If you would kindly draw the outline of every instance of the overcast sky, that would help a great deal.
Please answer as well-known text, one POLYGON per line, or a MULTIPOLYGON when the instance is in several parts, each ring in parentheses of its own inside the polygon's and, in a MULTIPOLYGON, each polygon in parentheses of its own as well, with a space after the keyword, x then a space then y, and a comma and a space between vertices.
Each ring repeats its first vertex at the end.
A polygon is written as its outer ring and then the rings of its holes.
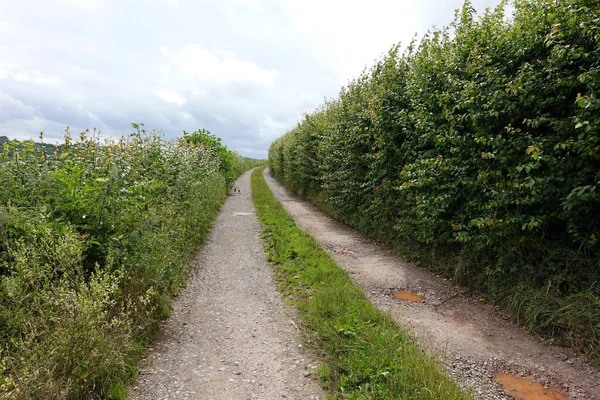
MULTIPOLYGON (((454 9, 461 7, 461 0, 136 0, 0 0, 0 134, 19 139, 36 138, 40 130, 44 130, 47 141, 56 142, 62 138, 65 126, 70 125, 74 133, 97 126, 107 138, 131 133, 130 122, 143 122, 148 129, 161 130, 168 138, 181 136, 183 130, 208 129, 222 138, 227 146, 247 156, 264 158, 269 144, 296 124, 303 113, 314 109, 327 97, 334 97, 343 85, 396 43, 408 43, 416 33, 421 35, 434 25, 441 26, 451 22, 454 9)), ((476 0, 472 2, 479 11, 498 5, 500 0, 476 0)))

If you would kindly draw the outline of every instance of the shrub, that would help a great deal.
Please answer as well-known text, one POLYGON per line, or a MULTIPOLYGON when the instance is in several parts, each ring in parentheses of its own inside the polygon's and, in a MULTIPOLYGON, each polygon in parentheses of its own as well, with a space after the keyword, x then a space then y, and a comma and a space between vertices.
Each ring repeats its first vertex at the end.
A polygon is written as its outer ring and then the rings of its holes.
POLYGON ((125 383, 135 375, 137 361, 144 343, 150 340, 159 322, 170 311, 170 297, 185 281, 191 260, 210 227, 235 177, 251 163, 221 146, 217 150, 210 144, 184 139, 166 141, 157 133, 147 133, 142 125, 134 124, 137 132, 116 142, 100 141, 97 135, 84 132, 76 142, 68 131, 63 145, 52 146, 12 141, 5 144, 0 166, 0 341, 5 344, 0 351, 0 397, 14 399, 123 398, 125 383))
POLYGON ((298 126, 270 146, 269 161, 273 174, 292 189, 315 200, 336 217, 420 260, 510 307, 524 324, 534 331, 571 344, 598 360, 600 335, 599 305, 600 213, 600 138, 599 134, 600 48, 600 11, 595 2, 586 0, 515 0, 513 16, 506 18, 503 4, 477 18, 468 1, 449 28, 429 32, 420 43, 412 42, 402 54, 397 45, 370 69, 341 90, 339 96, 305 118, 298 126), (587 318, 589 330, 581 331, 580 321, 587 318), (544 312, 530 312, 533 307, 544 312))

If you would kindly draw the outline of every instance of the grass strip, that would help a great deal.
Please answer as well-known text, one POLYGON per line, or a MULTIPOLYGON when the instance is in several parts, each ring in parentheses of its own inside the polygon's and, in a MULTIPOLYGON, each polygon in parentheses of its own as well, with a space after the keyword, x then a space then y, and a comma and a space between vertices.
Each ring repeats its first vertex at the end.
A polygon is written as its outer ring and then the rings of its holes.
POLYGON ((257 214, 263 225, 263 238, 269 261, 273 263, 280 289, 298 309, 309 339, 324 360, 318 371, 324 385, 330 391, 332 398, 357 399, 468 399, 472 397, 463 392, 442 370, 431 357, 425 355, 408 333, 371 305, 362 292, 311 236, 299 229, 270 190, 262 174, 264 167, 252 172, 252 196, 257 214))

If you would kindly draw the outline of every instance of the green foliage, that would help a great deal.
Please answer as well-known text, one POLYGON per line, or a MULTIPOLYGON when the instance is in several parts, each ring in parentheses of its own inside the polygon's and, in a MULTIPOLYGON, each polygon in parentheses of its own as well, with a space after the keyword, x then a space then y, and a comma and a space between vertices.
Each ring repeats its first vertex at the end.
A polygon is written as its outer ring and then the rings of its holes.
POLYGON ((258 216, 263 224, 264 245, 274 266, 281 288, 292 300, 299 309, 302 319, 324 360, 318 371, 324 385, 336 399, 468 399, 468 395, 462 392, 452 380, 446 376, 431 358, 425 356, 407 332, 398 327, 394 322, 371 305, 358 287, 354 285, 347 275, 311 237, 299 229, 280 204, 273 196, 263 177, 261 168, 252 173, 252 196, 258 216))
POLYGON ((449 28, 430 32, 420 43, 411 43, 402 55, 396 46, 370 69, 341 90, 340 95, 306 117, 297 127, 271 145, 268 161, 275 176, 292 189, 314 200, 336 217, 381 240, 388 241, 404 252, 425 260, 439 270, 509 306, 526 326, 534 331, 573 345, 599 361, 600 319, 594 308, 598 309, 600 266, 600 113, 600 9, 590 0, 517 0, 513 17, 505 19, 505 3, 477 18, 468 1, 449 28), (544 305, 544 313, 526 312, 544 305), (582 320, 590 329, 585 333, 580 329, 582 320))
POLYGON ((223 176, 225 176, 227 185, 230 186, 237 178, 241 173, 262 163, 262 161, 245 158, 234 152, 229 151, 226 146, 221 143, 221 139, 205 129, 200 129, 192 133, 184 132, 184 138, 188 143, 192 143, 200 145, 207 151, 215 154, 219 162, 219 169, 223 176))
POLYGON ((135 375, 137 362, 144 344, 151 339, 158 322, 169 313, 171 296, 184 283, 191 260, 208 231, 228 191, 233 178, 248 162, 228 151, 229 169, 222 169, 223 152, 193 140, 166 141, 158 134, 145 132, 143 125, 135 124, 136 132, 128 139, 122 138, 115 142, 101 142, 95 135, 84 132, 76 142, 67 130, 64 146, 50 147, 30 142, 7 141, 0 162, 0 321, 0 398, 27 399, 124 398, 124 384, 135 375))

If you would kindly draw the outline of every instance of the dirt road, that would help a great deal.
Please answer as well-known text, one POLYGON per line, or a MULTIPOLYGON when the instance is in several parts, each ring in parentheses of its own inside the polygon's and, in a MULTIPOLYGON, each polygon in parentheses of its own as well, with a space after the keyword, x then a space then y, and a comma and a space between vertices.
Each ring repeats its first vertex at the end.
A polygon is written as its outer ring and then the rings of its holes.
POLYGON ((600 400, 600 372, 580 360, 568 350, 546 345, 503 317, 494 307, 479 302, 442 279, 410 263, 404 261, 387 248, 374 244, 354 230, 326 216, 309 203, 294 196, 276 181, 266 172, 265 177, 271 189, 300 228, 310 234, 326 249, 330 251, 335 261, 346 270, 375 306, 391 315, 397 323, 410 329, 423 347, 440 357, 450 373, 466 390, 473 390, 476 399, 504 399, 504 394, 491 378, 496 371, 509 371, 529 377, 538 382, 551 385, 573 399, 600 400), (425 297, 424 302, 407 302, 396 299, 392 293, 402 290, 414 292, 425 297))
POLYGON ((210 235, 196 261, 196 266, 188 284, 176 300, 173 311, 153 349, 148 352, 147 365, 129 391, 128 398, 141 400, 156 399, 197 399, 201 400, 262 399, 326 399, 312 373, 316 364, 303 351, 298 342, 298 334, 294 321, 294 312, 283 301, 272 280, 272 270, 267 261, 260 242, 260 228, 251 199, 250 176, 248 171, 235 183, 242 193, 233 193, 225 203, 210 235))

